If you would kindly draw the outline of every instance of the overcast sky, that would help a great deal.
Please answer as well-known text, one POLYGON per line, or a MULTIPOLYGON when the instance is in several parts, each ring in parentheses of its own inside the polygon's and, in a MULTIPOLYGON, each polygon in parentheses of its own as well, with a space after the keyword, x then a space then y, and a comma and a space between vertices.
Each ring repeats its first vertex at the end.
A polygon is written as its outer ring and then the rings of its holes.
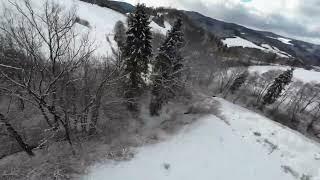
MULTIPOLYGON (((320 44, 320 0, 140 0, 141 3, 145 3, 149 6, 159 6, 172 7, 180 9, 196 11, 210 17, 229 22, 232 22, 252 28, 262 30, 271 31, 288 37, 302 40, 318 44, 320 44)), ((139 0, 121 0, 135 5, 139 0)))

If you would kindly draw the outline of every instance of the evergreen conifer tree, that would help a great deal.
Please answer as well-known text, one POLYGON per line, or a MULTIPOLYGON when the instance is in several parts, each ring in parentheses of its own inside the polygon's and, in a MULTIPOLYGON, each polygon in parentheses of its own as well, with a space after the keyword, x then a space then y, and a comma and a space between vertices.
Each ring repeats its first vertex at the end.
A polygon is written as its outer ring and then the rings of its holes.
POLYGON ((149 20, 149 16, 146 12, 146 7, 142 4, 138 4, 136 8, 135 12, 131 13, 128 18, 128 24, 127 37, 125 46, 124 50, 125 64, 125 73, 129 75, 126 83, 126 87, 125 98, 127 98, 129 103, 127 107, 131 110, 137 110, 137 105, 134 99, 140 95, 145 84, 142 76, 148 74, 148 66, 150 62, 150 58, 152 55, 152 49, 151 42, 152 36, 151 29, 149 26, 150 22, 149 20))
POLYGON ((161 110, 163 104, 167 102, 167 101, 174 96, 176 87, 175 87, 178 81, 181 74, 181 70, 183 67, 183 59, 180 53, 180 49, 184 42, 182 30, 181 31, 182 25, 182 20, 178 19, 175 23, 171 30, 167 34, 167 36, 164 42, 160 48, 159 53, 155 59, 153 71, 154 76, 153 81, 152 97, 150 105, 150 113, 152 116, 159 115, 159 111, 161 110))
POLYGON ((121 21, 117 21, 116 25, 115 23, 114 32, 114 39, 117 43, 118 46, 121 51, 122 51, 125 46, 126 36, 126 29, 124 23, 121 21))
POLYGON ((263 103, 261 104, 265 105, 272 104, 276 101, 278 97, 280 97, 282 91, 285 87, 287 85, 290 83, 293 75, 293 68, 291 68, 278 76, 274 81, 272 85, 268 88, 267 92, 263 98, 263 103))

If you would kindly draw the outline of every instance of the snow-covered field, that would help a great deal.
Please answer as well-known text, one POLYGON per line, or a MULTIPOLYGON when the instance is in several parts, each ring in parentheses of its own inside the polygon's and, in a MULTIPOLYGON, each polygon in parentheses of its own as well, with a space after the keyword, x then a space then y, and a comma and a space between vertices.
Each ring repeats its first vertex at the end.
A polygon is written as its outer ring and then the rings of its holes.
POLYGON ((268 44, 261 44, 261 46, 259 46, 250 41, 247 40, 237 36, 232 38, 227 38, 221 41, 229 47, 243 47, 259 49, 265 52, 271 53, 275 53, 276 54, 280 57, 288 58, 292 56, 287 53, 282 51, 275 47, 273 47, 268 44))
POLYGON ((294 44, 290 43, 291 39, 290 39, 279 37, 276 38, 268 36, 270 37, 268 38, 276 39, 280 41, 285 44, 292 45, 294 44))
POLYGON ((255 44, 250 41, 247 40, 240 37, 237 37, 237 36, 233 38, 227 38, 221 41, 229 47, 243 47, 254 48, 258 49, 263 50, 263 48, 255 44))
MULTIPOLYGON (((79 24, 77 24, 75 28, 76 32, 84 33, 89 32, 90 40, 94 41, 94 46, 96 55, 100 56, 101 55, 106 56, 112 53, 111 47, 116 47, 116 44, 113 39, 114 35, 113 30, 115 25, 117 21, 121 21, 126 24, 127 17, 124 15, 108 8, 104 8, 90 3, 86 3, 78 0, 52 0, 63 6, 62 7, 67 11, 75 7, 76 13, 78 17, 89 22, 90 28, 79 24), (111 45, 107 40, 108 37, 111 43, 111 45)), ((43 14, 45 0, 31 0, 31 4, 33 9, 39 14, 43 14)), ((153 32, 159 32, 165 35, 168 29, 172 28, 169 23, 165 21, 165 28, 161 27, 152 21, 150 25, 153 32)), ((0 4, 13 9, 12 5, 10 4, 8 0, 0 0, 0 4)), ((4 8, 0 7, 0 15, 3 9, 4 8)))
POLYGON ((119 162, 108 161, 103 164, 99 164, 90 168, 89 174, 82 179, 87 180, 103 180, 107 179, 114 180, 203 180, 233 180, 237 179, 242 180, 292 180, 309 177, 313 180, 320 180, 320 146, 305 137, 262 116, 243 108, 228 102, 219 98, 214 98, 221 103, 221 109, 224 120, 213 115, 209 115, 198 120, 194 123, 187 126, 177 134, 163 142, 157 144, 145 146, 137 149, 137 153, 133 159, 129 161, 119 162), (223 121, 229 121, 229 125, 223 121))
MULTIPOLYGON (((311 70, 307 70, 300 68, 296 68, 293 73, 293 79, 303 81, 301 82, 308 83, 320 83, 320 72, 315 71, 311 70)), ((271 70, 286 70, 290 68, 289 66, 282 66, 278 65, 276 66, 250 66, 249 68, 249 72, 254 73, 252 72, 257 72, 261 74, 271 70)))

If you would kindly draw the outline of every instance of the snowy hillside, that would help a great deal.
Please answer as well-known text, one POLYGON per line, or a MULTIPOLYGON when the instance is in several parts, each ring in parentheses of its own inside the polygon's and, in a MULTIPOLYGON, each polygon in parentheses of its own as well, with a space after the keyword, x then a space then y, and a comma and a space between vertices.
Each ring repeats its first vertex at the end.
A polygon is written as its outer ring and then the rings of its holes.
MULTIPOLYGON (((312 82, 316 83, 320 83, 320 72, 315 71, 311 70, 307 70, 300 68, 296 68, 293 73, 293 79, 299 80, 305 83, 312 83, 312 82)), ((271 70, 286 70, 290 68, 289 66, 250 66, 248 71, 252 73, 257 72, 261 74, 271 70)))
MULTIPOLYGON (((102 56, 106 56, 112 53, 111 47, 116 47, 116 44, 113 39, 114 35, 113 34, 114 25, 115 25, 117 21, 121 21, 126 24, 126 17, 125 15, 108 8, 101 7, 97 5, 76 0, 54 0, 58 3, 66 10, 71 10, 75 7, 77 16, 82 20, 89 22, 89 27, 80 24, 76 24, 75 31, 80 33, 85 33, 89 32, 90 40, 94 41, 95 55, 102 56), (106 39, 109 38, 110 42, 106 39)), ((167 22, 165 22, 165 28, 161 27, 152 21, 150 25, 153 32, 161 33, 165 35, 167 30, 171 28, 170 24, 167 22)), ((38 13, 43 13, 43 11, 45 0, 31 0, 31 4, 33 9, 38 13)), ((8 0, 0 0, 1 4, 3 4, 9 8, 13 8, 8 0)), ((0 8, 0 13, 2 9, 4 8, 0 8)))
POLYGON ((164 26, 164 28, 160 26, 153 21, 151 21, 150 26, 152 28, 153 32, 159 33, 165 35, 166 35, 167 31, 171 29, 171 25, 166 21, 164 23, 165 28, 164 26))
POLYGON ((276 38, 268 36, 270 37, 268 38, 276 39, 281 42, 285 44, 292 45, 294 44, 290 43, 291 40, 286 38, 284 38, 280 37, 276 38))
POLYGON ((229 47, 243 47, 254 48, 258 49, 263 50, 263 48, 255 44, 250 41, 247 40, 240 37, 237 37, 237 36, 233 38, 227 38, 221 41, 229 47))
POLYGON ((203 180, 231 180, 235 179, 246 180, 292 180, 305 178, 320 179, 320 146, 297 133, 260 115, 221 99, 214 98, 222 104, 220 108, 224 120, 213 115, 209 115, 200 119, 195 123, 186 127, 178 134, 164 142, 154 145, 150 145, 137 149, 138 152, 132 160, 125 162, 116 162, 110 161, 91 167, 89 174, 82 179, 87 180, 102 180, 106 179, 119 180, 129 179, 134 180, 192 180, 196 179, 203 180))
POLYGON ((269 44, 261 44, 261 46, 259 46, 250 41, 247 40, 237 36, 232 38, 227 38, 221 41, 229 47, 236 47, 253 48, 261 50, 268 53, 274 53, 278 55, 279 57, 288 58, 292 56, 287 53, 282 51, 281 52, 278 48, 270 46, 269 44))
POLYGON ((291 55, 278 49, 278 48, 270 46, 269 44, 261 44, 261 48, 262 46, 263 48, 262 50, 269 53, 274 53, 278 55, 280 57, 287 58, 292 57, 291 55))

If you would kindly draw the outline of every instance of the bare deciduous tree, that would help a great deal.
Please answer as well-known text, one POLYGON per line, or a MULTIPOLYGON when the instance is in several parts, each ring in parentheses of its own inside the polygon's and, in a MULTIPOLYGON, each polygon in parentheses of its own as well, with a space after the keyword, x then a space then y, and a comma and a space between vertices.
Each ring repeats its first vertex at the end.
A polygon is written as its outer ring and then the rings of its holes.
MULTIPOLYGON (((14 2, 10 1, 10 7, 7 8, 0 24, 0 29, 12 43, 15 51, 23 53, 23 58, 17 66, 9 66, 5 64, 1 64, 0 71, 2 80, 6 82, 0 86, 1 90, 7 94, 5 95, 16 97, 33 105, 39 109, 49 126, 53 127, 56 131, 62 128, 65 133, 65 138, 72 145, 70 130, 70 122, 77 120, 79 114, 88 114, 88 109, 98 105, 97 101, 101 98, 95 94, 89 94, 82 107, 77 109, 75 106, 70 106, 70 96, 67 94, 70 89, 74 88, 80 84, 85 88, 89 88, 87 83, 80 83, 87 81, 85 65, 89 62, 94 49, 87 33, 77 34, 74 26, 76 22, 75 9, 67 10, 64 9, 53 1, 46 1, 41 12, 33 9, 30 0, 22 0, 24 1, 14 2), (12 77, 5 69, 21 74, 21 78, 12 77), (26 60, 29 62, 29 66, 21 66, 22 62, 26 60), (19 88, 19 93, 15 90, 19 88)), ((107 80, 102 80, 96 83, 98 87, 103 87, 107 80)), ((86 118, 82 123, 87 124, 86 118)))

